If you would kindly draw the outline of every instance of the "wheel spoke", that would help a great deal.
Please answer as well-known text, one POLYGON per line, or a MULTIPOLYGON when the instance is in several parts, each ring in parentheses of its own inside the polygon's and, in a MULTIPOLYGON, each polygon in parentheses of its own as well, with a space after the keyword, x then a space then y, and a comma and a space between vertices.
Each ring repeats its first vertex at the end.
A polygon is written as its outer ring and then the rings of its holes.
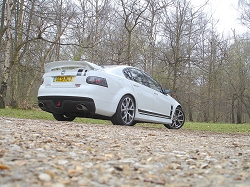
POLYGON ((173 127, 177 126, 176 125, 176 122, 175 121, 170 125, 173 127))
POLYGON ((178 119, 177 121, 181 122, 180 123, 184 121, 183 119, 178 119))
POLYGON ((127 114, 124 114, 122 118, 123 121, 126 122, 127 122, 127 114))
POLYGON ((134 110, 134 106, 132 102, 131 105, 127 108, 130 110, 134 110))
POLYGON ((183 117, 183 114, 181 112, 178 116, 178 119, 183 117))
POLYGON ((127 116, 128 114, 129 123, 133 118, 133 114, 128 113, 127 116))
POLYGON ((123 110, 125 110, 126 106, 125 103, 122 103, 121 108, 123 110))
POLYGON ((131 99, 127 98, 125 100, 125 106, 128 107, 130 102, 130 100, 131 99))
POLYGON ((121 112, 125 112, 126 110, 126 108, 121 108, 121 112))

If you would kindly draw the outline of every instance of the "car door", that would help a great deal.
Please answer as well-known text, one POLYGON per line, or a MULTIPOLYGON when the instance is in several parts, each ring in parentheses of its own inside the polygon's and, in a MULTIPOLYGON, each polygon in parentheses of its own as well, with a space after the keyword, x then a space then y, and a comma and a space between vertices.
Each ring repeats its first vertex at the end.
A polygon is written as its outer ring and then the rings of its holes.
POLYGON ((152 77, 145 73, 146 78, 147 77, 150 88, 152 88, 153 92, 153 98, 154 96, 153 103, 153 112, 155 115, 153 116, 159 119, 157 120, 162 120, 163 122, 167 122, 171 119, 171 115, 173 111, 173 107, 169 99, 170 96, 168 95, 163 94, 163 92, 162 88, 159 83, 152 78, 152 77))
POLYGON ((153 90, 150 88, 149 88, 147 80, 144 75, 140 70, 133 68, 126 68, 124 71, 125 77, 131 80, 131 82, 132 86, 136 95, 136 102, 137 106, 136 107, 139 114, 150 117, 151 119, 151 115, 147 115, 150 114, 152 112, 153 108, 153 100, 154 102, 153 90))

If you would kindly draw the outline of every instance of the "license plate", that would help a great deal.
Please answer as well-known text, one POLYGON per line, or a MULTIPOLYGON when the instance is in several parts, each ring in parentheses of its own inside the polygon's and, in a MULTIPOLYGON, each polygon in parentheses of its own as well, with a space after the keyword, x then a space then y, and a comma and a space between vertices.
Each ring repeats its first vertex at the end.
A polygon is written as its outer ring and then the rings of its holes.
POLYGON ((74 80, 74 76, 58 76, 54 78, 54 82, 73 82, 74 80))

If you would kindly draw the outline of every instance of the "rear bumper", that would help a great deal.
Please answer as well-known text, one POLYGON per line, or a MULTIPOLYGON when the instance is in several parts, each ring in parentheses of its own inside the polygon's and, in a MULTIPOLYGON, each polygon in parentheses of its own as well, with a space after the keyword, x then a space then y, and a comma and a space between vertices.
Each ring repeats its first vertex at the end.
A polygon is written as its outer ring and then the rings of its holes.
POLYGON ((84 97, 61 96, 41 96, 39 97, 38 98, 38 106, 43 110, 47 112, 59 114, 73 114, 76 116, 80 116, 85 113, 87 113, 94 114, 96 110, 95 104, 93 99, 84 97))

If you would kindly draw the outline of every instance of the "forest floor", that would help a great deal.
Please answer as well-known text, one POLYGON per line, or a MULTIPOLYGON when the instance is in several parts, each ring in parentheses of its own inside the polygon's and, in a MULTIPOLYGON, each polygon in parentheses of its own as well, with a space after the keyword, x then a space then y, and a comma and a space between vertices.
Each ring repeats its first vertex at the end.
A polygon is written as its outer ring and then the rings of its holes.
POLYGON ((122 126, 86 124, 71 122, 61 122, 45 120, 17 119, 19 118, 0 117, 0 187, 24 187, 28 186, 37 187, 43 186, 52 187, 84 186, 99 187, 130 187, 134 186, 143 187, 159 186, 174 187, 191 187, 195 186, 204 187, 216 186, 221 187, 250 187, 250 135, 244 134, 236 134, 218 133, 184 130, 170 130, 163 128, 132 127, 122 126))

